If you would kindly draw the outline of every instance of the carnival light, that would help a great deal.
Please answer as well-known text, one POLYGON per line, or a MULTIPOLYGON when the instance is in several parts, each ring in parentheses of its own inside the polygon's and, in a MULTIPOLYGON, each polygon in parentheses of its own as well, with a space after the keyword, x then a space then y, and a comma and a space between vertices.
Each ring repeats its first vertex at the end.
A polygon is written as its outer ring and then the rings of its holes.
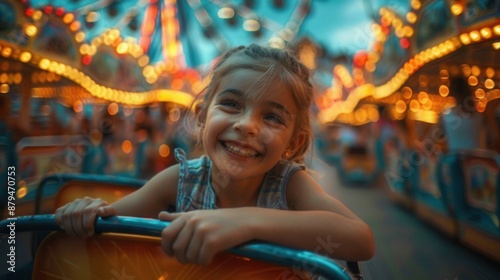
POLYGON ((0 85, 0 93, 5 94, 9 92, 10 88, 8 84, 4 83, 0 85))
POLYGON ((409 12, 406 14, 406 18, 408 22, 412 24, 416 22, 417 18, 416 14, 413 12, 409 12))
POLYGON ((133 146, 130 140, 124 140, 122 143, 121 147, 123 152, 127 154, 131 153, 133 146))
POLYGON ((32 37, 36 35, 38 31, 38 29, 35 25, 31 24, 27 24, 24 29, 26 35, 29 35, 27 36, 32 37))
POLYGON ((495 82, 491 79, 489 78, 485 80, 484 84, 485 88, 489 89, 493 89, 495 86, 495 82))
POLYGON ((457 16, 461 14, 462 13, 464 8, 462 3, 455 3, 453 4, 452 4, 450 9, 453 15, 457 16))
POLYGON ((477 77, 476 77, 472 75, 470 77, 469 75, 468 81, 469 85, 474 86, 478 85, 478 81, 477 77))
POLYGON ((22 52, 19 58, 19 60, 25 63, 29 62, 31 60, 32 56, 33 55, 29 52, 22 52))
POLYGON ((489 27, 485 27, 480 30, 480 32, 481 36, 485 39, 488 39, 492 37, 492 31, 489 27))
POLYGON ((444 97, 448 96, 449 92, 449 88, 447 86, 443 85, 442 84, 439 88, 439 92, 440 96, 444 97))
POLYGON ((160 156, 163 157, 168 157, 170 154, 170 150, 169 146, 165 144, 161 144, 158 151, 160 156))

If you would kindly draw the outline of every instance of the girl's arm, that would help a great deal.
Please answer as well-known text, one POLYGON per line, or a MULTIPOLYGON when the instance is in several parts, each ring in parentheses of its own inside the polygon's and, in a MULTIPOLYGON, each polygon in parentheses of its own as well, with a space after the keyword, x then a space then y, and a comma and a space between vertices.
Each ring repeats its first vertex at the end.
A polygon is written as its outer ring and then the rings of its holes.
POLYGON ((134 192, 111 204, 99 198, 91 198, 87 197, 73 201, 57 209, 55 215, 56 222, 70 235, 84 237, 94 235, 94 222, 97 216, 105 217, 114 215, 157 218, 160 211, 168 209, 170 205, 175 206, 179 173, 179 165, 174 165, 157 174, 143 186, 134 192))
POLYGON ((358 261, 370 259, 374 254, 375 247, 373 234, 369 226, 359 218, 338 200, 326 194, 320 186, 306 172, 301 170, 294 173, 290 180, 287 191, 287 200, 291 211, 283 211, 264 209, 253 209, 253 221, 250 225, 256 239, 262 240, 296 248, 304 249, 331 256, 331 257, 346 260, 354 260, 358 261))
POLYGON ((144 186, 134 192, 111 204, 115 211, 114 215, 126 216, 130 216, 150 218, 157 218, 159 212, 167 209, 171 206, 175 207, 180 166, 177 164, 162 171, 149 180, 144 186))
POLYGON ((374 240, 370 227, 337 200, 325 194, 313 179, 305 171, 297 171, 290 180, 287 192, 287 198, 291 211, 286 211, 273 209, 252 207, 230 208, 214 210, 201 210, 184 213, 160 213, 159 219, 172 221, 171 225, 162 231, 162 245, 165 252, 183 262, 192 262, 204 264, 210 263, 216 253, 233 247, 251 240, 260 240, 295 248, 307 250, 339 259, 360 261, 370 259, 374 253, 374 240))

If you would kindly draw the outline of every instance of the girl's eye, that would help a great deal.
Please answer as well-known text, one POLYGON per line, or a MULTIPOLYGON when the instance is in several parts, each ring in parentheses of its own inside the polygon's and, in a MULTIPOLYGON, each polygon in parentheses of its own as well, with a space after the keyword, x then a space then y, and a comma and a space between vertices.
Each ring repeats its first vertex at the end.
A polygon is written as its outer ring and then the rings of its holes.
POLYGON ((240 108, 239 104, 235 101, 231 100, 221 100, 223 101, 219 102, 220 105, 231 108, 238 109, 240 108))
POLYGON ((285 123, 281 117, 277 115, 273 114, 270 114, 265 117, 266 119, 281 125, 285 125, 285 123))

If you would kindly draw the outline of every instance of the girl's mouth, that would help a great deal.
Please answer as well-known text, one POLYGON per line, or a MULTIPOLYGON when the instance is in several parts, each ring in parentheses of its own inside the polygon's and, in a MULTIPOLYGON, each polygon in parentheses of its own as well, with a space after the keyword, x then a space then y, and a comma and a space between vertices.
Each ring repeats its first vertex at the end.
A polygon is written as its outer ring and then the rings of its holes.
POLYGON ((222 146, 229 152, 233 154, 241 157, 254 158, 258 156, 259 154, 258 152, 251 148, 239 146, 232 143, 226 142, 221 142, 222 146))

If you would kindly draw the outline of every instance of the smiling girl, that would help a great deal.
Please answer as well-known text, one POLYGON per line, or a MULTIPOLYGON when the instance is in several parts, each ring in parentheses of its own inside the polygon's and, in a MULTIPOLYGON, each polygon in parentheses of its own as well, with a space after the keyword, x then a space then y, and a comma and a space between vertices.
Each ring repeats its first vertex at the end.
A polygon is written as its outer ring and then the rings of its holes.
POLYGON ((162 247, 167 254, 176 257, 179 261, 206 264, 210 263, 215 254, 251 240, 260 240, 295 248, 315 251, 337 259, 358 261, 370 259, 374 253, 374 240, 370 227, 360 219, 338 200, 326 194, 304 168, 303 159, 311 140, 309 110, 313 96, 308 69, 287 51, 252 45, 231 49, 219 59, 213 70, 213 75, 200 103, 195 107, 199 138, 205 154, 198 158, 188 160, 181 149, 174 152, 179 163, 159 173, 140 189, 116 202, 109 204, 102 200, 89 198, 79 199, 56 210, 56 221, 70 235, 89 236, 94 232, 93 223, 97 215, 104 217, 114 215, 158 218, 173 222, 162 231, 162 247))

